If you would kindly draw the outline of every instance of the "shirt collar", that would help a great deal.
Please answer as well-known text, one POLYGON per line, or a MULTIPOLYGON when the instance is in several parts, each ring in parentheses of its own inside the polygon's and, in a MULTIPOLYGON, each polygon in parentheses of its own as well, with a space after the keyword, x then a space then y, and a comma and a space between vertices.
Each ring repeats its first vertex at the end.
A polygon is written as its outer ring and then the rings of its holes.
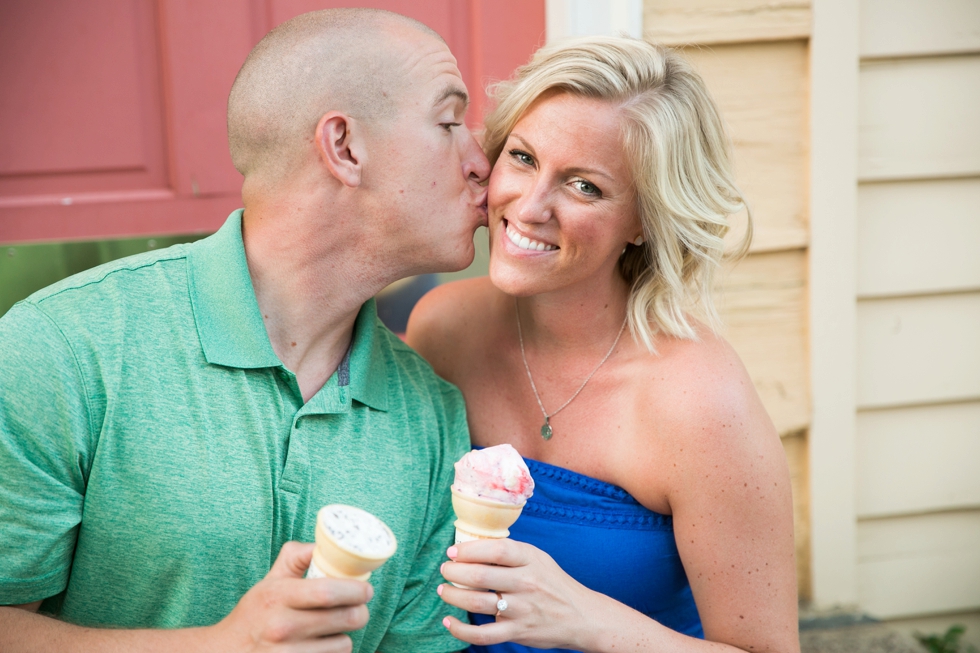
POLYGON ((353 340, 349 353, 337 372, 338 382, 343 381, 344 372, 349 381, 352 398, 373 408, 384 411, 388 411, 388 368, 391 363, 391 345, 384 336, 385 327, 378 320, 375 300, 371 298, 361 308, 354 325, 353 340))
POLYGON ((192 245, 188 254, 189 288, 196 324, 206 360, 212 364, 248 369, 282 366, 270 343, 257 302, 248 269, 242 237, 241 219, 243 211, 239 209, 233 212, 215 234, 192 245))
MULTIPOLYGON (((190 296, 197 328, 205 358, 211 364, 247 369, 283 367, 270 342, 257 302, 247 264, 242 237, 242 208, 232 213, 216 233, 189 246, 188 263, 190 296)), ((355 322, 350 350, 333 377, 310 402, 315 401, 320 394, 329 387, 349 386, 350 397, 375 409, 388 410, 387 371, 390 345, 380 332, 375 302, 372 298, 361 307, 355 322)))

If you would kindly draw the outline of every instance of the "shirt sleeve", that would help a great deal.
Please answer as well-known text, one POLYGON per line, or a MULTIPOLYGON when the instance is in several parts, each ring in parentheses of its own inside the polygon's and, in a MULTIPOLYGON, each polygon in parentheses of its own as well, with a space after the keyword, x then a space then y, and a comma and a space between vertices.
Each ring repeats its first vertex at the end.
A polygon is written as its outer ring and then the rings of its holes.
POLYGON ((67 584, 78 526, 81 520, 91 429, 90 419, 80 369, 69 343, 57 325, 33 303, 20 302, 0 319, 0 490, 0 522, 4 530, 0 542, 0 604, 20 604, 45 599, 62 592, 67 584))
POLYGON ((402 597, 401 603, 384 637, 378 647, 379 653, 446 653, 466 649, 469 645, 453 637, 441 623, 446 616, 453 616, 468 622, 466 613, 444 602, 436 593, 437 586, 444 581, 439 571, 440 566, 446 559, 446 551, 454 542, 455 531, 450 488, 454 479, 454 463, 470 449, 470 443, 463 399, 456 387, 440 381, 445 414, 440 443, 440 457, 434 465, 434 472, 430 483, 428 535, 420 549, 402 597))

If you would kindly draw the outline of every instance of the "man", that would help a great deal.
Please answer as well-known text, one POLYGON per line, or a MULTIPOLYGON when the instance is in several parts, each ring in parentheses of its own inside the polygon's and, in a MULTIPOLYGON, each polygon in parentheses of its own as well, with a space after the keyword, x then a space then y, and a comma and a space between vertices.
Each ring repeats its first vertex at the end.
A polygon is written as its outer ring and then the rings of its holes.
POLYGON ((436 33, 410 19, 377 10, 326 10, 297 17, 272 31, 251 51, 228 99, 232 159, 244 177, 243 204, 215 235, 200 241, 107 264, 44 289, 11 309, 0 325, 0 606, 0 626, 0 650, 155 650, 450 651, 461 647, 440 625, 449 609, 436 597, 439 565, 452 536, 449 484, 454 460, 469 447, 461 396, 379 323, 371 296, 401 276, 464 268, 473 258, 472 233, 485 219, 487 161, 463 123, 467 95, 453 57, 436 33), (316 510, 327 503, 352 503, 381 517, 398 537, 398 552, 366 582, 303 578, 311 556, 313 535, 316 510))

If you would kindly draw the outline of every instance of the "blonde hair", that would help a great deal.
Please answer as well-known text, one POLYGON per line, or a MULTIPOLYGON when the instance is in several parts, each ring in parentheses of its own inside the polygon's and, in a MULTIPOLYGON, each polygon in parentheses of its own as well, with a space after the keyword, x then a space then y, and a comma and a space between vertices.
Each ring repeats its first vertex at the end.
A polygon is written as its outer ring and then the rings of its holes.
MULTIPOLYGON (((492 165, 496 162, 512 129, 531 105, 546 92, 557 91, 616 103, 622 111, 622 139, 632 173, 637 212, 645 235, 642 246, 629 245, 620 260, 620 271, 630 287, 628 310, 631 333, 653 352, 653 336, 659 331, 681 338, 698 339, 688 313, 702 320, 715 330, 720 323, 712 298, 712 276, 725 255, 723 238, 729 227, 727 216, 749 209, 734 182, 728 139, 718 111, 700 76, 677 52, 640 40, 621 37, 585 37, 543 47, 510 80, 494 85, 489 91, 496 104, 485 120, 484 147, 492 165)), ((731 255, 740 256, 747 251, 753 226, 749 215, 747 235, 731 255)))

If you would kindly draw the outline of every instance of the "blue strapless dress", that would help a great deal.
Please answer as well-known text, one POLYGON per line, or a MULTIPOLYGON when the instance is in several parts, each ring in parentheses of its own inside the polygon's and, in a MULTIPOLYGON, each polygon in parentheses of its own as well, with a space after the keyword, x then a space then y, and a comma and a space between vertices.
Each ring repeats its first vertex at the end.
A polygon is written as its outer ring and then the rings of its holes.
MULTIPOLYGON (((535 483, 534 495, 528 500, 521 516, 510 530, 512 539, 529 543, 548 553, 564 571, 587 587, 622 602, 673 630, 699 638, 704 636, 699 616, 675 542, 671 517, 648 510, 620 487, 559 467, 525 458, 535 483)), ((546 650, 510 643, 488 646, 470 646, 470 653, 523 653, 546 650)), ((495 620, 492 615, 470 614, 473 624, 483 624, 495 620)), ((546 649, 558 653, 568 649, 546 649)))

